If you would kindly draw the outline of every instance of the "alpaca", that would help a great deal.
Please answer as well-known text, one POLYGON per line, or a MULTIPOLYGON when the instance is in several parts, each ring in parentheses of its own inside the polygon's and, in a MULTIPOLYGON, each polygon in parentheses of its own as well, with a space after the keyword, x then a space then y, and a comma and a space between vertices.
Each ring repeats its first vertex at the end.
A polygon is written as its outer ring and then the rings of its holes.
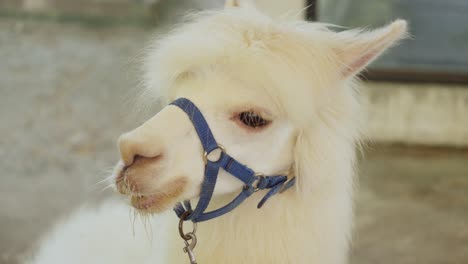
MULTIPOLYGON (((258 191, 230 213, 199 224, 197 235, 198 243, 194 251, 199 263, 255 263, 259 264, 310 263, 342 264, 347 262, 352 223, 353 174, 356 147, 359 143, 363 121, 363 111, 358 99, 356 76, 364 67, 406 35, 406 21, 398 20, 383 28, 373 31, 352 30, 333 32, 328 25, 300 21, 292 22, 275 22, 255 9, 251 3, 240 1, 227 1, 225 10, 204 12, 164 38, 154 41, 145 60, 144 97, 169 103, 178 98, 188 98, 198 106, 206 119, 216 139, 232 157, 256 171, 268 175, 286 175, 297 178, 294 187, 271 198, 260 210, 256 206, 266 192, 258 191)), ((184 244, 177 231, 178 220, 169 209, 177 202, 199 197, 204 177, 203 149, 192 124, 185 113, 173 105, 169 105, 135 130, 122 135, 119 140, 121 159, 114 172, 117 190, 129 198, 133 207, 143 214, 152 214, 154 244, 147 247, 154 251, 147 257, 132 253, 135 248, 140 252, 144 246, 140 242, 111 250, 113 263, 188 263, 187 255, 182 251, 184 244)), ((94 227, 88 221, 82 229, 95 234, 96 239, 82 244, 114 245, 113 240, 106 240, 106 232, 110 234, 128 232, 128 228, 103 208, 93 213, 94 227), (100 230, 99 225, 105 225, 107 231, 100 230)), ((241 182, 224 171, 220 171, 210 208, 218 208, 229 202, 244 187, 241 182)), ((33 263, 59 263, 58 259, 48 257, 56 249, 49 247, 47 251, 41 250, 33 263)), ((72 250, 82 263, 108 263, 89 254, 72 250)), ((65 248, 68 238, 61 240, 65 231, 59 229, 51 240, 65 248)))

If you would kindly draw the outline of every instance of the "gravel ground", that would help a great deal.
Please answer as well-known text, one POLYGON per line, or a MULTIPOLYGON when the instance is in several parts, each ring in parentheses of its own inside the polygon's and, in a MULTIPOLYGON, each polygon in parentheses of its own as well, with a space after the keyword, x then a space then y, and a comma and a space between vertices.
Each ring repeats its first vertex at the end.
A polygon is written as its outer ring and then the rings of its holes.
POLYGON ((1 171, 0 198, 0 263, 12 263, 17 254, 25 251, 42 232, 51 225, 51 221, 90 197, 101 197, 103 186, 94 184, 105 177, 117 158, 116 139, 120 133, 133 127, 139 122, 128 109, 132 88, 136 85, 132 67, 150 32, 131 28, 102 28, 97 30, 72 24, 61 25, 57 24, 4 20, 0 24, 0 74, 1 78, 0 95, 0 162, 1 171))
MULTIPOLYGON (((1 170, 0 199, 0 264, 17 263, 17 259, 28 250, 42 233, 52 225, 54 219, 70 211, 82 202, 95 202, 108 194, 96 183, 108 174, 108 170, 118 158, 115 142, 119 134, 135 126, 147 117, 136 115, 131 108, 132 88, 137 87, 135 66, 140 52, 151 35, 149 30, 121 26, 93 28, 72 23, 64 24, 32 21, 0 20, 0 166, 1 170)), ((392 148, 378 146, 369 152, 361 164, 361 187, 357 200, 357 221, 352 263, 371 264, 379 263, 424 264, 460 264, 468 262, 468 155, 465 151, 392 148)))

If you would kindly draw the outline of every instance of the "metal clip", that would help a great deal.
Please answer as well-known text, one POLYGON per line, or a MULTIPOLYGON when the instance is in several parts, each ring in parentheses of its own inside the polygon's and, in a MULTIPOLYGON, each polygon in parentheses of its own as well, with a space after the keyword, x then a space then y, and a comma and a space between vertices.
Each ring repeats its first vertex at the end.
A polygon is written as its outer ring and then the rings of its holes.
POLYGON ((185 211, 180 218, 179 225, 179 233, 183 240, 184 240, 185 246, 182 250, 188 255, 190 262, 190 264, 197 264, 193 251, 197 243, 197 238, 195 234, 197 229, 197 224, 193 222, 193 228, 192 232, 185 233, 183 229, 183 226, 184 222, 190 214, 191 212, 189 211, 185 211))
POLYGON ((187 254, 189 258, 190 264, 197 264, 193 251, 197 243, 197 239, 195 234, 191 232, 186 234, 185 235, 190 238, 188 240, 184 239, 184 242, 186 246, 183 249, 184 252, 187 253, 187 254), (187 241, 191 240, 191 242, 190 243, 187 241))

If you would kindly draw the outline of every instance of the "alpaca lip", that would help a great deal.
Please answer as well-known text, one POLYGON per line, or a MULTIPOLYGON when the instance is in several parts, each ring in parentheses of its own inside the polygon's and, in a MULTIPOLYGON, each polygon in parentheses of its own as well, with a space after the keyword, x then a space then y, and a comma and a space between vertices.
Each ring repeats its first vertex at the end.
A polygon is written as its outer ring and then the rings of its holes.
POLYGON ((158 192, 158 193, 147 195, 131 194, 129 195, 130 199, 131 206, 143 213, 158 213, 166 210, 171 207, 172 199, 162 192, 158 192))
POLYGON ((125 195, 129 194, 130 190, 129 190, 126 182, 124 176, 125 168, 121 168, 117 174, 117 176, 115 179, 115 184, 117 191, 121 194, 125 195))
MULTIPOLYGON (((124 166, 126 167, 123 167, 119 170, 115 179, 115 183, 117 191, 121 194, 126 195, 152 195, 152 192, 148 193, 145 193, 141 185, 131 177, 129 177, 129 170, 133 167, 129 166, 124 166)), ((135 174, 135 172, 131 172, 131 174, 135 174)))
POLYGON ((186 177, 177 177, 177 178, 167 183, 162 185, 159 189, 154 191, 152 194, 148 194, 142 195, 143 194, 134 193, 126 189, 124 194, 129 196, 131 201, 131 205, 136 209, 142 212, 151 213, 157 213, 162 212, 170 208, 179 200, 181 196, 184 192, 186 188, 188 181, 186 177))
POLYGON ((153 194, 155 195, 144 196, 132 195, 131 198, 131 203, 133 207, 139 210, 146 210, 156 205, 156 202, 161 198, 157 197, 161 195, 158 194, 153 194))
POLYGON ((130 197, 131 205, 136 209, 143 212, 156 212, 161 211, 164 206, 165 208, 164 197, 164 193, 146 194, 144 195, 139 193, 135 193, 130 184, 125 176, 125 174, 127 167, 122 167, 117 174, 115 185, 117 190, 121 194, 126 195, 130 197))

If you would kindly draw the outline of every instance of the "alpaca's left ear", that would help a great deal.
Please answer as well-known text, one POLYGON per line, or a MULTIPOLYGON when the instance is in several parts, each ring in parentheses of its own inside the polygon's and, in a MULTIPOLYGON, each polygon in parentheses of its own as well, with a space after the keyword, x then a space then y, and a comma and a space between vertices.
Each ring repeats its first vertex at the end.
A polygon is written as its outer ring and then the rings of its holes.
POLYGON ((359 73, 366 66, 374 60, 388 48, 407 36, 407 23, 403 20, 398 20, 383 28, 369 32, 364 32, 352 30, 338 33, 338 47, 335 51, 337 55, 342 68, 342 77, 347 78, 359 73))

